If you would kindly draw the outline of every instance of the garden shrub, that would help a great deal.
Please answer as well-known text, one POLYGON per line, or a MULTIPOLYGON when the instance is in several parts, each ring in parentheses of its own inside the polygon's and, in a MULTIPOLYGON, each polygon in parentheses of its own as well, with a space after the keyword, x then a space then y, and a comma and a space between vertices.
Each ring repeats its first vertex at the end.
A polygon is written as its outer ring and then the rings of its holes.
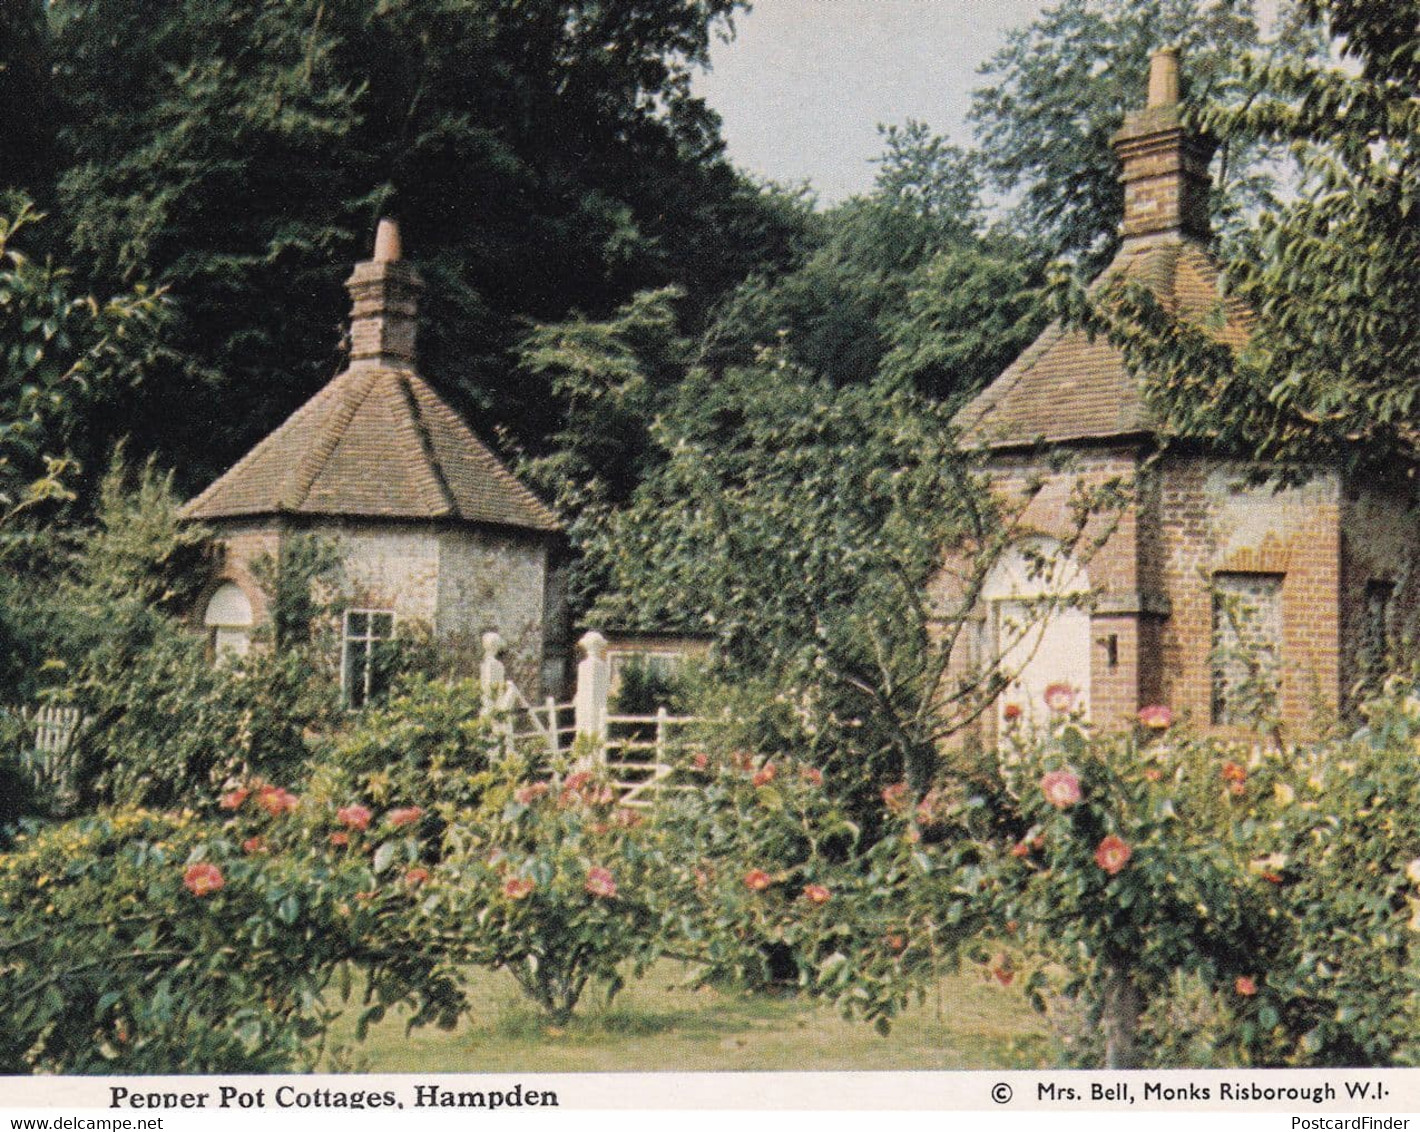
POLYGON ((663 952, 667 863, 638 810, 619 805, 617 792, 605 777, 582 768, 562 777, 528 778, 506 773, 488 792, 478 820, 445 830, 437 889, 425 909, 438 932, 459 938, 462 958, 483 967, 507 970, 553 1025, 567 1022, 590 981, 604 983, 609 1000, 623 985, 628 966, 637 977, 663 952))
POLYGON ((353 963, 361 969, 375 1011, 394 1001, 412 1003, 415 1021, 452 1025, 462 1005, 453 970, 413 927, 419 891, 385 862, 315 839, 310 824, 297 821, 283 791, 280 805, 263 805, 261 792, 237 799, 230 820, 206 821, 190 811, 162 814, 130 808, 25 832, 0 860, 0 981, 0 1069, 6 1072, 102 1073, 263 1072, 310 1065, 336 1009, 327 994, 353 963))

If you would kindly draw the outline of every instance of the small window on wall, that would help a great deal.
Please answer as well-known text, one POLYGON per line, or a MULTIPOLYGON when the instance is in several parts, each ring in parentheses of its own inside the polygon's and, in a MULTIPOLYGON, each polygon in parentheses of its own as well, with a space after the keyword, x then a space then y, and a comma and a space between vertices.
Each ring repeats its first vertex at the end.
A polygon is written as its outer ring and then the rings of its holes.
POLYGON ((346 708, 356 709, 382 697, 387 690, 393 666, 394 614, 388 611, 366 610, 347 610, 344 616, 342 656, 342 687, 346 708))
POLYGON ((1387 580, 1372 579, 1366 583, 1358 646, 1358 677, 1367 690, 1377 690, 1385 675, 1392 645, 1390 630, 1394 590, 1394 584, 1387 580))
POLYGON ((1214 725, 1258 726, 1276 721, 1280 697, 1282 628, 1281 607, 1282 575, 1241 573, 1222 573, 1215 575, 1213 588, 1211 668, 1212 672, 1211 720, 1214 725))

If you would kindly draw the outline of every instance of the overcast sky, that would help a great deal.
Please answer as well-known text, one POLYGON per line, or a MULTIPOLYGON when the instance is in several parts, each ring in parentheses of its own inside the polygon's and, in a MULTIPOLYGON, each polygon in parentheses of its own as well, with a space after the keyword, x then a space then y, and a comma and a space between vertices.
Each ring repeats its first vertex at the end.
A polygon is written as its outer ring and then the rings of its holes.
POLYGON ((754 0, 753 11, 737 17, 734 41, 713 45, 712 71, 697 78, 696 89, 722 116, 731 160, 749 172, 784 183, 810 181, 826 204, 871 188, 875 169, 869 160, 882 151, 875 125, 919 118, 962 146, 973 140, 965 120, 972 89, 982 84, 977 68, 1004 43, 1005 31, 1028 24, 1046 5, 1042 0, 754 0))

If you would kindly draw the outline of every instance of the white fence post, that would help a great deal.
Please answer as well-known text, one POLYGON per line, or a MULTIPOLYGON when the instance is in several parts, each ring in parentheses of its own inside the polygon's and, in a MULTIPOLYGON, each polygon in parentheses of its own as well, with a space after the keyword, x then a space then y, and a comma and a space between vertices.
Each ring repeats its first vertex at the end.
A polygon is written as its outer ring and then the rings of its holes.
POLYGON ((575 730, 578 736, 589 735, 596 745, 598 762, 604 760, 607 735, 607 705, 609 689, 609 667, 606 638, 594 630, 584 634, 578 643, 586 655, 578 664, 574 709, 575 730))
POLYGON ((549 695, 545 698, 544 705, 547 722, 547 734, 551 753, 554 758, 560 754, 560 744, 558 710, 554 696, 549 695))

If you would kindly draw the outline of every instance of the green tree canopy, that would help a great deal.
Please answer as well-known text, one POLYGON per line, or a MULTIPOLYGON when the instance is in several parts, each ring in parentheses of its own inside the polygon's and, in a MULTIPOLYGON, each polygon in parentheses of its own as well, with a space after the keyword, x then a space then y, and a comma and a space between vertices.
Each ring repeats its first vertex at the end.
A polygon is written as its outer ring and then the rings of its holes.
MULTIPOLYGON (((1207 99, 1239 67, 1241 58, 1263 42, 1255 0, 1061 0, 1028 26, 1009 33, 1006 46, 981 67, 988 84, 975 92, 971 111, 985 171, 995 188, 1020 198, 1012 213, 1013 224, 1043 242, 1054 254, 1082 257, 1088 275, 1107 263, 1117 246, 1124 199, 1111 142, 1126 113, 1141 106, 1149 55, 1160 46, 1180 45, 1186 61, 1187 97, 1196 101, 1207 99)), ((1229 139, 1217 160, 1219 198, 1214 215, 1229 229, 1233 216, 1267 200, 1274 185, 1255 137, 1229 139)), ((1283 58, 1304 56, 1315 41, 1299 31, 1290 0, 1282 0, 1273 47, 1283 58)))
POLYGON ((1203 326, 1177 324, 1143 294, 1110 292, 1083 317, 1124 345, 1138 370, 1151 375, 1150 395, 1172 431, 1302 472, 1319 460, 1411 481, 1420 451, 1416 393, 1420 376, 1414 346, 1420 327, 1420 231, 1416 223, 1420 186, 1420 6, 1413 2, 1374 7, 1342 0, 1317 0, 1308 10, 1330 32, 1349 67, 1253 60, 1243 69, 1235 96, 1202 109, 1200 123, 1226 138, 1264 137, 1289 144, 1302 160, 1305 178, 1298 198, 1261 216, 1256 254, 1229 264, 1231 287, 1259 316, 1249 347, 1236 352, 1212 340, 1203 326))
POLYGON ((604 315, 639 288, 675 283, 686 289, 686 318, 754 267, 786 252, 792 218, 771 207, 722 160, 717 118, 691 92, 688 79, 741 0, 605 4, 591 0, 423 0, 373 6, 308 0, 258 6, 239 0, 61 0, 49 9, 64 130, 59 200, 75 246, 100 279, 150 277, 168 284, 179 317, 170 332, 177 362, 149 374, 143 392, 112 425, 180 463, 180 477, 188 487, 218 471, 328 378, 337 361, 346 303, 340 284, 351 263, 367 256, 375 219, 383 211, 402 217, 406 243, 429 282, 421 347, 425 371, 467 409, 478 408, 532 441, 546 430, 545 387, 513 380, 505 355, 521 318, 558 319, 575 310, 604 315))

